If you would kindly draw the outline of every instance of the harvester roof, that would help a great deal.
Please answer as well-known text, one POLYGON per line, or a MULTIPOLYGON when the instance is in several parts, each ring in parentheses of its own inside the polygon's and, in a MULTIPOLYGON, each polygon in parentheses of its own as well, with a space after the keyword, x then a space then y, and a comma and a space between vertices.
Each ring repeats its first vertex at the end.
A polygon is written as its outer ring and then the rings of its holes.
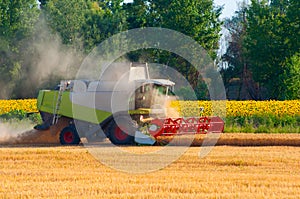
POLYGON ((165 79, 138 79, 140 80, 135 80, 138 82, 148 84, 154 84, 168 86, 174 86, 175 84, 175 83, 169 80, 165 79))

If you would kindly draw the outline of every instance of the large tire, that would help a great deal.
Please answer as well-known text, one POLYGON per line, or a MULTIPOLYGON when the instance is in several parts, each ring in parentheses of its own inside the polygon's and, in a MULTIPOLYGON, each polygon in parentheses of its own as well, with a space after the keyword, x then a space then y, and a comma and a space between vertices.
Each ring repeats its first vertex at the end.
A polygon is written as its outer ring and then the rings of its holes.
POLYGON ((73 126, 68 126, 63 129, 62 130, 59 137, 60 141, 61 144, 64 145, 78 145, 80 142, 80 137, 79 137, 75 127, 73 126))
POLYGON ((108 129, 109 131, 109 138, 112 143, 116 145, 130 145, 134 144, 134 136, 136 129, 134 122, 130 119, 126 117, 118 117, 117 119, 112 121, 108 129))

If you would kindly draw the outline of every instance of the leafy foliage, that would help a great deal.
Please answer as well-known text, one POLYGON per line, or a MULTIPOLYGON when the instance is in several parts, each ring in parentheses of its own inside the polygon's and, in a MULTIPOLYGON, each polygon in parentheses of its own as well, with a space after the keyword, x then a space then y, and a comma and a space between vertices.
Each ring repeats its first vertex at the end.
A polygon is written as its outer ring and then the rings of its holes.
MULTIPOLYGON (((235 99, 240 100, 248 96, 245 96, 246 93, 241 91, 246 88, 248 94, 250 95, 252 99, 258 99, 258 95, 250 89, 249 80, 247 78, 248 66, 249 64, 247 59, 245 46, 244 43, 246 34, 246 16, 247 6, 243 5, 236 13, 233 17, 229 19, 225 19, 224 26, 229 32, 230 35, 228 39, 227 38, 228 46, 226 52, 222 56, 222 62, 226 62, 227 68, 221 68, 221 72, 226 89, 228 90, 232 84, 232 80, 235 79, 239 81, 235 81, 237 85, 238 89, 238 93, 235 95, 235 99), (247 82, 247 84, 244 83, 247 82)), ((229 100, 231 96, 228 96, 229 100)))
POLYGON ((84 16, 87 5, 85 0, 79 0, 58 1, 54 0, 52 1, 48 1, 44 8, 45 8, 46 19, 52 30, 59 33, 61 37, 64 44, 72 44, 78 47, 81 43, 82 33, 81 29, 85 21, 85 16, 84 16))
MULTIPOLYGON (((26 62, 26 57, 30 57, 32 52, 29 44, 31 39, 31 35, 34 31, 35 23, 38 21, 39 11, 36 0, 29 0, 25 2, 19 0, 13 1, 5 0, 0 2, 0 85, 2 89, 0 91, 0 98, 6 98, 6 96, 13 96, 12 93, 14 92, 15 84, 22 79, 22 73, 28 69, 28 66, 26 62), (24 49, 26 45, 26 50, 24 49)), ((16 96, 19 94, 15 94, 16 96)))
MULTIPOLYGON (((78 56, 72 70, 76 69, 87 53, 97 45, 109 37, 119 32, 134 28, 147 27, 160 27, 173 29, 191 37, 195 40, 215 59, 219 41, 222 22, 218 19, 223 8, 214 6, 213 0, 203 0, 199 1, 187 0, 135 0, 131 3, 126 3, 122 0, 67 0, 63 1, 55 0, 39 0, 39 5, 36 0, 27 0, 26 2, 18 0, 11 1, 3 0, 0 4, 0 72, 0 98, 22 98, 35 97, 39 86, 37 81, 30 82, 27 74, 33 74, 35 65, 40 55, 36 48, 35 41, 47 41, 51 43, 58 35, 62 43, 60 52, 68 52, 70 47, 78 56), (49 28, 51 34, 46 36, 41 33, 49 28), (48 27, 41 25, 44 19, 48 27), (28 59, 36 56, 34 60, 28 59)), ((222 71, 226 87, 234 77, 240 79, 241 86, 251 78, 267 99, 299 99, 299 46, 300 28, 299 9, 300 5, 298 0, 252 0, 250 5, 241 7, 236 16, 225 21, 225 27, 230 31, 232 40, 223 58, 230 66, 222 71), (246 78, 245 71, 250 75, 249 79, 246 78)), ((148 49, 129 53, 125 57, 132 61, 151 62, 166 64, 173 67, 186 77, 195 91, 198 99, 209 99, 207 89, 199 73, 186 60, 172 53, 159 50, 148 49)), ((252 99, 261 99, 252 92, 249 92, 252 99)))
MULTIPOLYGON (((221 13, 221 7, 214 7, 213 1, 209 0, 196 1, 188 0, 164 1, 166 0, 134 0, 133 3, 126 4, 124 8, 128 14, 127 22, 129 28, 137 28, 149 26, 154 27, 159 27, 172 29, 180 32, 192 38, 196 41, 210 54, 213 59, 216 57, 216 51, 218 48, 218 44, 222 22, 218 18, 221 13)), ((128 55, 129 59, 136 61, 147 62, 154 62, 164 64, 171 66, 181 73, 189 81, 196 93, 198 99, 205 99, 209 98, 207 89, 203 80, 199 73, 193 66, 181 57, 172 53, 160 50, 153 50, 141 50, 137 52, 133 52, 128 55)), ((190 46, 187 46, 187 52, 190 51, 190 46)))
MULTIPOLYGON (((299 1, 289 1, 285 0, 279 1, 271 1, 270 5, 267 1, 262 1, 252 0, 251 5, 249 8, 247 18, 247 34, 245 42, 250 63, 251 70, 253 73, 254 80, 255 80, 268 89, 269 98, 274 99, 289 99, 289 96, 296 97, 296 94, 290 94, 291 90, 287 89, 286 82, 283 75, 286 71, 285 64, 286 59, 290 59, 295 53, 299 52, 299 12, 295 10, 295 6, 299 8, 299 1)), ((289 78, 297 78, 293 72, 289 74, 294 76, 289 78)), ((300 67, 296 65, 295 67, 300 67)))
POLYGON ((295 55, 288 59, 284 63, 284 68, 285 66, 284 73, 281 77, 283 79, 285 88, 285 92, 283 94, 282 98, 291 99, 300 99, 300 57, 300 53, 296 53, 295 55))
POLYGON ((42 121, 42 119, 39 113, 30 113, 30 114, 22 110, 14 110, 7 113, 0 115, 0 120, 3 121, 7 122, 8 121, 12 121, 16 122, 24 120, 28 120, 33 123, 41 123, 42 121))
POLYGON ((227 50, 222 59, 228 63, 228 68, 222 69, 225 84, 227 88, 233 78, 239 78, 240 87, 247 85, 252 84, 252 88, 248 86, 247 90, 252 99, 277 99, 281 100, 288 99, 300 99, 296 89, 290 89, 292 84, 296 86, 300 80, 298 75, 295 72, 300 68, 296 61, 297 53, 299 53, 299 22, 299 1, 291 0, 280 0, 264 1, 252 0, 250 5, 241 7, 235 16, 225 21, 225 26, 229 31, 232 37, 227 50))

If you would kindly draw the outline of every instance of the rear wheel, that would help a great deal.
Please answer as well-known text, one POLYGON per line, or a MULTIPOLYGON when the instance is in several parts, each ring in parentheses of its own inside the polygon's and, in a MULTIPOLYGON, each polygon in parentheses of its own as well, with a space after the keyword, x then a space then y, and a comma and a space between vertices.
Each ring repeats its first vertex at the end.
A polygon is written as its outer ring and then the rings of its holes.
POLYGON ((59 137, 60 141, 61 144, 64 145, 78 145, 80 141, 80 137, 79 137, 75 127, 73 126, 68 126, 64 128, 61 132, 59 137))
POLYGON ((109 128, 109 138, 112 143, 118 145, 129 145, 134 143, 134 135, 136 130, 134 122, 131 119, 124 117, 120 118, 116 118, 110 125, 109 128))

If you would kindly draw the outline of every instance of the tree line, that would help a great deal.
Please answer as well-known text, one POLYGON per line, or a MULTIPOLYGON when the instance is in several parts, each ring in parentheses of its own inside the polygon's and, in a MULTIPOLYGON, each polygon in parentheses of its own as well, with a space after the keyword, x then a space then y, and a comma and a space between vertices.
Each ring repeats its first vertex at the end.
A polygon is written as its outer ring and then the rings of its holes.
MULTIPOLYGON (((126 3, 122 0, 62 0, 29 0, 25 1, 17 0, 1 0, 0 8, 0 98, 21 98, 36 97, 37 91, 41 88, 53 86, 54 81, 60 78, 61 73, 54 73, 64 67, 71 74, 91 50, 107 38, 117 33, 130 29, 144 27, 161 27, 176 30, 191 37, 200 44, 217 63, 228 63, 226 67, 220 67, 226 89, 230 85, 233 79, 239 79, 242 88, 246 86, 242 82, 247 82, 255 87, 254 91, 247 87, 247 91, 253 99, 291 99, 300 98, 299 85, 299 4, 298 0, 274 0, 270 2, 264 1, 252 0, 251 4, 240 9, 235 16, 224 21, 220 20, 222 7, 215 6, 213 0, 135 0, 131 3, 126 3), (217 55, 222 25, 230 31, 231 37, 226 53, 219 60, 217 55), (58 65, 52 69, 49 64, 58 65), (55 57, 53 51, 58 51, 55 57), (249 74, 246 79, 245 71, 249 74), (59 61, 55 62, 57 56, 59 61), (50 50, 51 45, 54 50, 50 50)), ((184 59, 168 52, 147 49, 129 53, 125 57, 131 61, 156 62, 172 66, 184 75, 196 92, 197 98, 202 99, 209 99, 209 94, 200 74, 184 59)), ((183 88, 182 92, 188 94, 183 88)))
POLYGON ((300 33, 300 11, 300 0, 273 0, 269 1, 265 0, 258 1, 252 0, 250 5, 243 4, 232 18, 225 20, 224 25, 230 32, 231 38, 226 52, 222 57, 222 61, 228 63, 227 67, 222 69, 224 83, 228 88, 232 83, 233 79, 237 79, 239 91, 236 98, 241 99, 248 93, 250 99, 275 99, 279 100, 292 99, 300 99, 300 53, 299 49, 300 33))

